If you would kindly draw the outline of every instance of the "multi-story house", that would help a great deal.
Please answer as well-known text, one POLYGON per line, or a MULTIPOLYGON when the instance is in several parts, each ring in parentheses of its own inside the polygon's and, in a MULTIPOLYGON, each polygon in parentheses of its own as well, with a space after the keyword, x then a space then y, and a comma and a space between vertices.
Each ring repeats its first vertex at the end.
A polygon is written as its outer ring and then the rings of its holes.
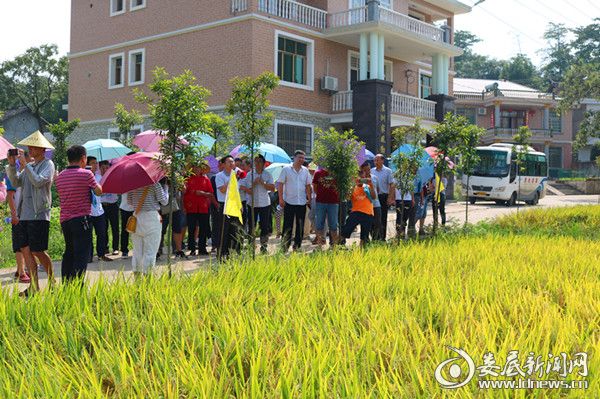
MULTIPOLYGON (((585 175, 596 174, 598 170, 598 167, 595 161, 600 155, 600 140, 597 136, 600 136, 600 132, 596 132, 595 137, 589 138, 587 145, 582 148, 576 153, 573 154, 573 169, 578 169, 580 175, 585 175)), ((581 124, 588 112, 600 112, 600 101, 589 98, 585 98, 579 104, 572 109, 572 121, 573 141, 575 141, 576 135, 578 132, 581 124)))
POLYGON ((482 140, 482 144, 486 145, 497 142, 512 142, 513 135, 522 126, 528 126, 532 132, 531 146, 537 150, 545 153, 548 159, 550 177, 558 177, 563 170, 571 168, 572 160, 572 112, 561 113, 557 110, 558 101, 552 94, 540 92, 536 90, 510 81, 454 78, 453 83, 453 94, 455 98, 456 112, 465 116, 474 124, 486 129, 486 133, 482 140))
MULTIPOLYGON (((453 43, 454 15, 470 12, 470 7, 456 0, 255 0, 91 0, 72 2, 69 109, 69 118, 80 118, 82 122, 74 137, 78 141, 114 135, 116 130, 112 123, 114 104, 121 101, 128 108, 141 108, 134 102, 131 90, 149 84, 153 67, 162 66, 173 75, 190 68, 200 83, 212 92, 209 102, 211 111, 222 112, 231 92, 230 79, 236 76, 256 76, 265 71, 272 71, 280 77, 280 85, 270 98, 275 117, 272 140, 290 153, 297 148, 311 153, 315 128, 353 128, 372 151, 390 152, 390 128, 411 123, 421 117, 425 126, 432 126, 445 110, 452 109, 452 58, 462 53, 453 43)), ((151 127, 148 119, 132 133, 151 127)))

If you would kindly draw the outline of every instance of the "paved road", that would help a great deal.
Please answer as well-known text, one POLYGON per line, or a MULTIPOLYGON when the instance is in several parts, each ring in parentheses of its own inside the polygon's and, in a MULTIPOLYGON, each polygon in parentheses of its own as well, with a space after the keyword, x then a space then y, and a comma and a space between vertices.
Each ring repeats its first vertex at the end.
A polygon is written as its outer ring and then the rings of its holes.
MULTIPOLYGON (((87 279, 92 282, 102 276, 112 281, 122 272, 128 278, 131 274, 131 259, 123 260, 118 257, 114 257, 114 262, 100 262, 96 261, 88 266, 87 279)), ((558 207, 595 204, 599 204, 599 196, 593 195, 553 196, 544 197, 536 206, 521 205, 521 210, 549 207, 558 207)), ((486 219, 491 219, 517 211, 516 207, 511 208, 491 202, 482 202, 469 206, 469 222, 474 223, 486 219)), ((178 273, 184 272, 189 273, 209 266, 215 262, 214 257, 201 257, 178 262, 173 269, 178 273)), ((463 224, 465 216, 465 204, 454 202, 447 204, 447 216, 450 223, 463 224)), ((14 269, 1 269, 0 274, 0 283, 3 288, 23 290, 27 286, 23 284, 15 284, 13 278, 14 269)), ((392 211, 389 216, 388 227, 388 239, 393 236, 395 220, 395 215, 392 211)), ((276 252, 280 239, 272 239, 269 249, 270 252, 276 252)), ((157 265, 156 273, 163 273, 166 269, 166 262, 162 261, 157 265)), ((309 252, 316 248, 306 241, 302 251, 309 252)), ((42 271, 40 285, 44 288, 47 283, 46 274, 42 271)), ((60 276, 60 262, 54 262, 56 274, 60 276)), ((432 221, 431 209, 425 223, 429 225, 432 221)), ((348 243, 355 243, 358 238, 352 238, 348 243)))

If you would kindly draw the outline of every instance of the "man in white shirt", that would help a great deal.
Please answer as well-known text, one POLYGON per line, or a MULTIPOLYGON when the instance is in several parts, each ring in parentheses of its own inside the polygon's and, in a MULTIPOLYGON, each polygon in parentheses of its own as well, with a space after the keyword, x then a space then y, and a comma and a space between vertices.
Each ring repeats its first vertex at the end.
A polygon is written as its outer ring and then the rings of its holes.
POLYGON ((265 170, 265 158, 261 154, 254 158, 255 172, 249 171, 240 184, 241 189, 245 192, 247 197, 249 224, 249 231, 252 235, 258 219, 260 223, 260 229, 261 233, 260 238, 260 249, 262 253, 266 253, 268 241, 272 228, 271 203, 269 193, 274 191, 275 187, 273 179, 270 173, 265 170), (252 207, 254 219, 252 219, 252 207))
POLYGON ((234 171, 234 159, 230 156, 225 156, 220 161, 223 165, 223 170, 215 176, 215 180, 217 191, 217 200, 219 204, 219 217, 217 221, 217 228, 219 236, 219 245, 217 253, 218 260, 221 260, 228 256, 231 248, 239 252, 240 248, 240 244, 238 240, 238 230, 242 228, 237 218, 224 215, 225 201, 231 175, 234 171))
POLYGON ((283 168, 278 180, 279 204, 284 211, 284 215, 282 245, 282 251, 287 251, 290 245, 292 229, 295 220, 296 229, 293 249, 298 250, 301 245, 303 237, 303 231, 306 214, 306 206, 311 203, 312 188, 311 187, 311 177, 308 169, 303 166, 305 159, 305 154, 302 150, 297 150, 294 155, 294 159, 293 164, 283 168))
POLYGON ((378 193, 378 198, 381 205, 381 217, 379 233, 376 239, 381 241, 385 241, 387 236, 387 227, 388 207, 394 203, 393 197, 394 191, 393 175, 391 169, 385 166, 384 163, 385 158, 383 154, 377 154, 374 159, 375 166, 371 170, 371 176, 375 177, 378 183, 376 189, 378 193))
MULTIPOLYGON (((91 213, 90 213, 92 225, 96 233, 96 247, 98 259, 103 261, 110 262, 113 260, 106 255, 107 247, 107 242, 108 238, 107 235, 106 218, 102 204, 99 196, 92 192, 91 191, 92 198, 91 213)), ((94 176, 97 183, 99 183, 102 177, 98 169, 98 162, 96 158, 90 155, 87 159, 87 164, 94 176)), ((90 247, 91 251, 90 256, 90 264, 93 260, 93 242, 90 247)))

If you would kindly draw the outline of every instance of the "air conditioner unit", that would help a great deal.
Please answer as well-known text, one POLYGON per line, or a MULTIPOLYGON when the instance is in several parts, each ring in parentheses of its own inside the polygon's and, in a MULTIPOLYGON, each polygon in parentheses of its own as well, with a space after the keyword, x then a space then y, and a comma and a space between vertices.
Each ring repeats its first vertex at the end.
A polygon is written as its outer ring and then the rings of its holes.
POLYGON ((336 77, 328 76, 324 76, 321 80, 321 89, 325 91, 337 92, 338 90, 338 80, 336 77))
POLYGON ((477 114, 480 115, 486 115, 487 113, 487 109, 484 107, 479 107, 477 110, 477 114))

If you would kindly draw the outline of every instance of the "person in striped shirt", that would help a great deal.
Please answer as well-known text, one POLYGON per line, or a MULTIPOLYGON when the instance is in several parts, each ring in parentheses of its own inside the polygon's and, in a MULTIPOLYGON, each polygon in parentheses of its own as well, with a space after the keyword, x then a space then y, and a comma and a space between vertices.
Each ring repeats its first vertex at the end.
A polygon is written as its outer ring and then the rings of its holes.
POLYGON ((90 215, 92 196, 91 190, 97 195, 102 195, 102 189, 95 179, 93 173, 85 168, 87 161, 86 149, 78 144, 67 149, 67 155, 69 166, 59 174, 55 181, 60 201, 60 222, 65 241, 65 251, 63 255, 61 272, 63 281, 67 282, 84 277, 86 271, 92 244, 92 226, 90 215))

